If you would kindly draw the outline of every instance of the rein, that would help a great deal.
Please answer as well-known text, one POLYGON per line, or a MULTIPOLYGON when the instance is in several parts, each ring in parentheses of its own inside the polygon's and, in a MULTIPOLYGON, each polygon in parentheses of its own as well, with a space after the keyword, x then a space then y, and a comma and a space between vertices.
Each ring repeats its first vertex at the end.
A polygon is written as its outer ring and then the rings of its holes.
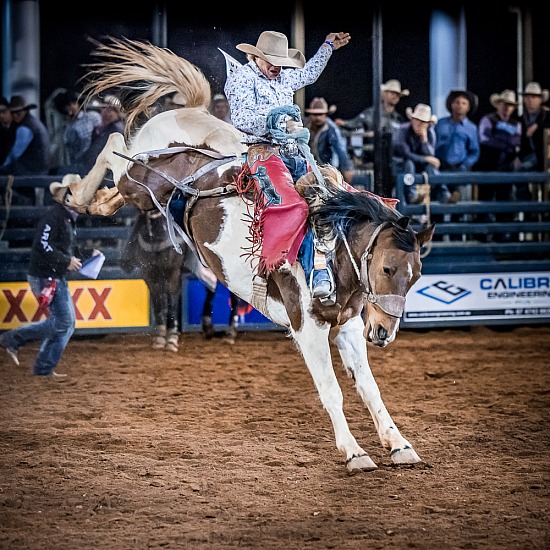
MULTIPOLYGON (((190 185, 210 171, 224 164, 234 161, 238 157, 234 155, 224 156, 214 151, 183 146, 140 153, 132 158, 114 150, 114 154, 151 171, 165 179, 178 189, 196 200, 201 197, 223 195, 233 192, 235 188, 234 183, 212 189, 203 191, 196 189, 190 185), (189 151, 196 151, 214 159, 204 165, 194 173, 182 179, 178 180, 151 166, 137 157, 142 156, 159 156, 163 154, 179 153, 189 151)), ((125 173, 129 180, 145 188, 149 194, 153 203, 166 219, 168 232, 172 245, 179 254, 184 254, 175 234, 175 229, 189 248, 198 256, 198 252, 194 244, 173 217, 169 208, 174 193, 173 191, 165 207, 162 206, 150 188, 146 185, 130 176, 127 165, 125 173)))
POLYGON ((369 269, 369 262, 373 257, 372 251, 376 240, 381 231, 391 225, 390 222, 384 222, 376 227, 370 238, 369 242, 361 258, 361 268, 359 269, 351 251, 348 241, 343 234, 342 238, 359 281, 364 286, 363 296, 367 301, 378 306, 387 314, 393 317, 400 318, 403 314, 405 303, 405 298, 399 295, 391 294, 377 295, 373 283, 371 283, 369 269))

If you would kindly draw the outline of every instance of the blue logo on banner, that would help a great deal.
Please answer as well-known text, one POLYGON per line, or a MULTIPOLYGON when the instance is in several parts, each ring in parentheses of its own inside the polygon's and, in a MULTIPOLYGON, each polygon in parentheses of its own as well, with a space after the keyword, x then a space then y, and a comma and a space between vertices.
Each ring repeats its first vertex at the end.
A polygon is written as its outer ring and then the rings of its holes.
POLYGON ((438 282, 418 290, 417 293, 440 302, 447 304, 451 304, 471 294, 471 291, 457 285, 443 281, 438 281, 438 282))

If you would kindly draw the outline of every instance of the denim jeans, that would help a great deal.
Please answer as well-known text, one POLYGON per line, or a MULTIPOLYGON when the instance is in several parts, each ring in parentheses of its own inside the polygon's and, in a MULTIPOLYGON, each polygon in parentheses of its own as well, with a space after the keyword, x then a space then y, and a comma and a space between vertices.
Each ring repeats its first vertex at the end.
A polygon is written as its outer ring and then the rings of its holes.
MULTIPOLYGON (((57 284, 54 296, 49 307, 50 315, 46 320, 19 327, 4 334, 3 338, 6 345, 17 350, 21 346, 34 341, 43 340, 40 350, 33 367, 33 375, 49 375, 56 367, 74 331, 76 319, 75 311, 67 280, 63 279, 57 279, 57 284)), ((34 294, 38 296, 48 280, 28 275, 28 281, 34 294)))

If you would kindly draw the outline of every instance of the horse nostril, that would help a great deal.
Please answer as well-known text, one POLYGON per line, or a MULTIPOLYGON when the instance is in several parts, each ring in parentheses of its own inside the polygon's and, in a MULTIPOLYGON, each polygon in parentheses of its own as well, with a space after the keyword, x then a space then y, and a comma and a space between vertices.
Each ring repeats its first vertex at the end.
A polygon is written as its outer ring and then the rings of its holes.
POLYGON ((379 326, 377 331, 377 335, 379 340, 386 340, 388 337, 388 333, 386 329, 382 326, 379 326))

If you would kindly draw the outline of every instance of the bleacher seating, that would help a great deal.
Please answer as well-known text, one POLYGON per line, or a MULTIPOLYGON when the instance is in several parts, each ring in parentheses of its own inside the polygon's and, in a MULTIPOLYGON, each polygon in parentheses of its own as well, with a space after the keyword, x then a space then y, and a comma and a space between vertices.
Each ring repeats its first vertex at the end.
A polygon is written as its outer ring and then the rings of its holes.
POLYGON ((397 207, 401 213, 412 217, 413 222, 420 223, 437 216, 436 231, 437 237, 431 245, 429 252, 423 259, 423 273, 478 273, 486 271, 514 272, 527 270, 540 271, 550 271, 550 198, 548 194, 550 183, 550 172, 522 172, 513 173, 491 172, 461 172, 457 173, 444 173, 425 179, 424 175, 400 174, 396 179, 396 196, 400 201, 397 207), (463 199, 453 204, 444 204, 433 202, 411 205, 404 203, 404 179, 412 177, 415 184, 434 186, 440 184, 460 185, 463 190, 463 199), (492 202, 475 200, 475 186, 500 183, 513 184, 530 183, 533 201, 512 201, 492 202), (506 213, 512 213, 512 221, 487 223, 476 221, 476 216, 485 213, 506 213), (493 234, 493 240, 486 237, 493 234))

